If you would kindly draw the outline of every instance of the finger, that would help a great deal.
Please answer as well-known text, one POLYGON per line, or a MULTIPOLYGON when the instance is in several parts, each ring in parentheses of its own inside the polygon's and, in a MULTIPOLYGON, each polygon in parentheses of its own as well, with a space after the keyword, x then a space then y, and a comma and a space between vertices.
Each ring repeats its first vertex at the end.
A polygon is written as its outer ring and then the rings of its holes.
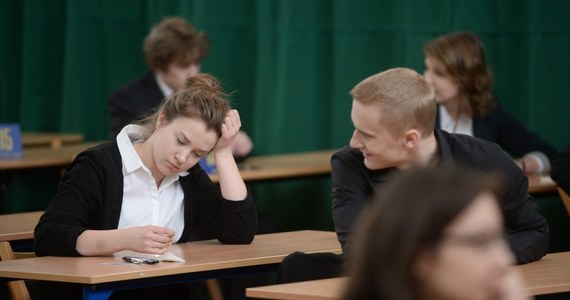
POLYGON ((174 231, 166 227, 165 227, 150 225, 149 228, 153 232, 160 235, 170 236, 174 236, 174 231))
POLYGON ((229 117, 228 116, 225 120, 224 124, 226 124, 228 131, 231 134, 229 135, 233 135, 237 132, 237 128, 240 128, 238 127, 236 128, 235 124, 233 119, 229 117))

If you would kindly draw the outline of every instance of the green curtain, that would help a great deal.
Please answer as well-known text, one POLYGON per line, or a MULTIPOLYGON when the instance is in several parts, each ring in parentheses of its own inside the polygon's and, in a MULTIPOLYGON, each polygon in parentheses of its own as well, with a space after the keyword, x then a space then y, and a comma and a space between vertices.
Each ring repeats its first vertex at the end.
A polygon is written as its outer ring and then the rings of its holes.
MULTIPOLYGON (((165 16, 182 16, 207 33, 212 41, 212 51, 203 63, 202 71, 216 75, 233 95, 234 104, 240 111, 245 129, 255 141, 255 155, 337 148, 347 143, 352 133, 349 90, 363 78, 390 67, 403 66, 423 72, 422 45, 437 35, 456 30, 473 30, 481 36, 486 46, 489 61, 496 76, 495 91, 506 108, 544 138, 559 148, 569 142, 567 114, 570 110, 570 30, 570 1, 560 0, 485 0, 477 1, 433 0, 423 1, 401 0, 168 0, 102 0, 94 1, 72 0, 33 0, 0 1, 0 122, 19 122, 25 131, 82 132, 89 141, 107 138, 108 123, 107 98, 114 89, 144 72, 145 66, 142 54, 142 40, 150 27, 165 16)), ((254 184, 255 195, 260 209, 287 223, 286 228, 306 227, 330 228, 330 178, 254 184), (291 220, 290 213, 313 216, 291 220)))

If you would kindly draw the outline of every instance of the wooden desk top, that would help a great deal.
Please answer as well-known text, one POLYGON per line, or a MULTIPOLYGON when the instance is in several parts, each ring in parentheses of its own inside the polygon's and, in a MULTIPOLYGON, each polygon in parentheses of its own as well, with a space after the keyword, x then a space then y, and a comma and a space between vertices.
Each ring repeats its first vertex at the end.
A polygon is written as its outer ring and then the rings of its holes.
POLYGON ((557 193, 557 185, 548 174, 527 174, 528 179, 529 183, 529 187, 528 190, 529 194, 552 193, 557 193))
POLYGON ((18 240, 33 239, 34 229, 44 211, 37 211, 35 212, 29 212, 8 214, 0 215, 0 241, 13 241, 18 240))
POLYGON ((335 278, 298 282, 285 284, 281 284, 257 287, 250 288, 246 288, 246 296, 253 298, 284 300, 335 300, 340 299, 342 293, 347 282, 347 277, 341 277, 339 278, 335 278))
MULTIPOLYGON (((550 253, 540 260, 529 264, 513 267, 520 269, 525 279, 527 295, 532 296, 557 293, 570 291, 570 252, 550 253)), ((334 300, 339 299, 347 281, 346 277, 335 278, 266 286, 261 287, 247 288, 245 293, 248 297, 268 299, 272 299, 293 300, 297 299, 310 300, 323 299, 334 300)))
MULTIPOLYGON (((240 169, 240 173, 244 181, 254 181, 278 179, 282 179, 296 177, 327 175, 331 173, 330 159, 335 150, 324 150, 318 151, 260 156, 255 156, 247 158, 244 162, 239 164, 240 169)), ((213 182, 219 182, 218 174, 213 174, 209 176, 213 182)))
POLYGON ((528 295, 539 295, 564 292, 570 291, 570 252, 562 252, 558 253, 552 253, 545 256, 541 260, 524 265, 517 266, 515 267, 520 269, 524 276, 528 295))
POLYGON ((251 245, 225 245, 213 240, 186 243, 172 245, 170 251, 174 254, 185 259, 184 263, 163 262, 153 265, 140 265, 123 262, 120 253, 113 257, 40 257, 0 262, 0 277, 80 283, 85 284, 94 284, 178 274, 280 263, 283 258, 294 251, 301 251, 310 253, 323 252, 341 253, 341 247, 334 232, 316 231, 297 231, 291 232, 257 235, 251 245))
POLYGON ((31 147, 44 146, 58 148, 65 144, 80 143, 84 141, 84 137, 83 134, 77 133, 54 133, 32 132, 23 132, 21 137, 22 147, 31 147))
MULTIPOLYGON (((308 176, 327 175, 331 173, 330 159, 336 150, 328 150, 294 153, 250 157, 240 164, 240 172, 244 181, 255 181, 279 179, 308 176)), ((552 180, 548 174, 528 174, 529 186, 528 192, 531 194, 548 193, 556 193, 556 183, 552 180)), ((209 176, 213 182, 219 182, 218 174, 213 174, 209 176)))
POLYGON ((77 154, 86 149, 102 143, 102 141, 94 142, 80 143, 65 145, 59 148, 45 147, 37 147, 25 148, 23 156, 18 158, 14 158, 0 159, 0 171, 11 170, 17 170, 47 167, 63 167, 69 165, 73 160, 77 154))

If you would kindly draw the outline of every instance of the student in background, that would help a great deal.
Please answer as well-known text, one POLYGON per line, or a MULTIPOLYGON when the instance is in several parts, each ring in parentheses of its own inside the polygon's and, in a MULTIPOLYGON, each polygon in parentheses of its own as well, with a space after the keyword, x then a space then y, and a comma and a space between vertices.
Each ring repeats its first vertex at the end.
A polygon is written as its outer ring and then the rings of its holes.
MULTIPOLYGON (((124 126, 150 114, 162 103, 163 99, 184 86, 187 78, 196 74, 200 71, 200 64, 208 53, 210 44, 205 33, 197 30, 183 18, 171 17, 163 20, 154 26, 144 41, 143 48, 146 62, 150 70, 140 77, 122 86, 113 92, 108 102, 111 120, 109 138, 114 139, 124 126)), ((237 159, 245 158, 252 150, 254 144, 245 132, 240 131, 233 141, 232 150, 237 159)))
POLYGON ((525 299, 522 275, 518 270, 510 267, 514 262, 514 258, 504 238, 503 222, 499 206, 496 179, 467 171, 447 168, 425 168, 411 171, 394 180, 379 194, 374 197, 371 210, 364 215, 358 227, 348 273, 349 280, 342 299, 453 299, 470 300, 483 299, 506 300, 525 299))
POLYGON ((552 168, 551 177, 566 193, 570 195, 570 144, 568 144, 564 150, 557 155, 553 161, 552 168))
POLYGON ((557 150, 528 129, 505 110, 500 104, 491 91, 492 83, 492 74, 486 62, 484 46, 478 36, 470 32, 453 32, 439 37, 426 44, 424 48, 426 70, 424 75, 435 91, 438 104, 436 127, 452 133, 460 133, 485 139, 497 143, 508 152, 517 157, 516 162, 525 173, 541 173, 550 171, 550 162, 556 154, 557 150))
MULTIPOLYGON (((87 150, 77 156, 62 178, 58 191, 41 218, 35 230, 34 241, 35 252, 39 256, 93 256, 110 255, 115 252, 125 250, 154 254, 164 254, 171 243, 208 239, 218 239, 221 243, 246 244, 253 240, 256 230, 257 215, 254 202, 241 177, 231 151, 231 145, 239 130, 241 123, 238 112, 231 109, 218 81, 212 75, 198 74, 188 79, 187 86, 179 89, 165 100, 156 113, 140 123, 124 127, 115 140, 87 150), (209 177, 196 163, 211 150, 214 154, 219 177, 219 185, 212 183, 209 177)), ((79 295, 69 291, 70 286, 45 283, 40 294, 47 299, 60 299, 79 295)), ((81 292, 80 288, 72 287, 70 291, 81 292)), ((162 291, 175 291, 169 288, 162 291)), ((142 295, 152 295, 146 292, 142 295)))

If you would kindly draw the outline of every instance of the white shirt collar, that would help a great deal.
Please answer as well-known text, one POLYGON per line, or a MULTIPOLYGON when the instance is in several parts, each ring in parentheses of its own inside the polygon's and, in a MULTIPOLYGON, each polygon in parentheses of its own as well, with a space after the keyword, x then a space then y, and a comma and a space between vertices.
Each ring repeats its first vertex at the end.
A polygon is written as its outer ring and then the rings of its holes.
POLYGON ((443 105, 439 106, 440 121, 440 125, 441 129, 451 133, 455 133, 464 134, 471 136, 473 136, 473 124, 472 119, 468 117, 464 114, 461 115, 458 120, 454 120, 449 114, 443 105))
POLYGON ((169 96, 173 93, 173 89, 170 88, 165 82, 161 80, 159 76, 155 72, 155 79, 158 86, 165 98, 169 96))

